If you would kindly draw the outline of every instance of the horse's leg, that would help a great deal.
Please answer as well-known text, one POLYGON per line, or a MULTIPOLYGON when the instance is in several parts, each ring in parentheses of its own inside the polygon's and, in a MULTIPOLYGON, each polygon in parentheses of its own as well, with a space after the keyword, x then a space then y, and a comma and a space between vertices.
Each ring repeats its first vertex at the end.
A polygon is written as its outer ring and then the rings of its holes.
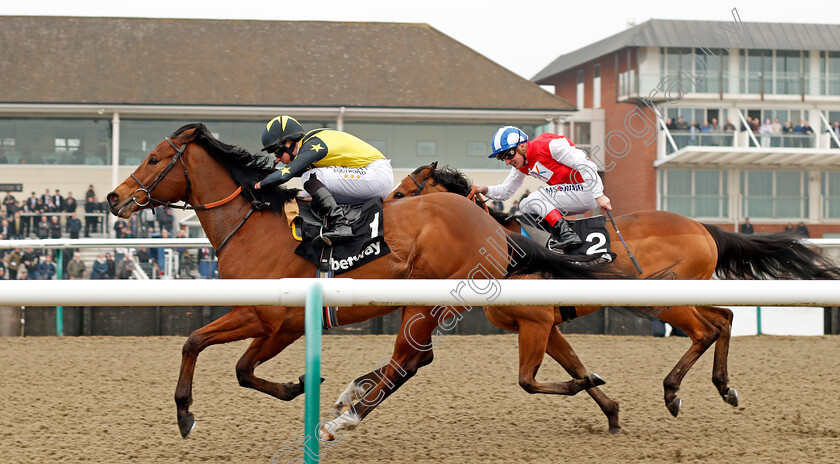
POLYGON ((338 432, 343 429, 352 429, 385 399, 416 373, 419 368, 429 364, 433 361, 433 350, 432 333, 439 321, 430 314, 431 307, 405 307, 402 313, 402 324, 396 340, 392 357, 381 361, 377 369, 360 377, 351 383, 339 399, 334 413, 337 417, 321 427, 320 440, 332 441, 339 437, 338 432), (348 408, 347 403, 357 396, 360 401, 348 408))
POLYGON ((663 382, 664 388, 664 398, 666 406, 673 416, 677 417, 683 401, 676 396, 683 378, 699 358, 719 337, 720 330, 704 319, 693 306, 676 306, 674 307, 659 308, 658 318, 685 332, 692 341, 692 345, 666 377, 663 382))
MULTIPOLYGON (((435 328, 426 324, 415 325, 415 322, 431 317, 430 313, 431 308, 410 307, 407 311, 404 306, 401 310, 401 327, 397 336, 407 336, 410 341, 408 346, 416 350, 414 362, 419 368, 431 363, 434 357, 431 345, 431 331, 435 328)), ((365 396, 369 390, 385 377, 386 364, 351 381, 336 401, 334 405, 334 411, 340 415, 350 410, 353 406, 354 402, 365 396)), ((404 348, 403 355, 409 355, 409 348, 404 348)), ((399 344, 399 338, 395 343, 399 344)))
POLYGON ((550 333, 548 344, 546 352, 554 359, 575 379, 584 379, 588 378, 595 386, 586 389, 587 393, 594 399, 608 419, 609 428, 609 432, 614 434, 620 432, 619 417, 619 404, 611 399, 602 391, 597 387, 604 381, 595 375, 588 372, 568 342, 556 326, 553 326, 550 333))
POLYGON ((242 387, 251 388, 285 401, 290 401, 304 392, 304 386, 303 381, 283 383, 272 382, 256 377, 253 372, 257 366, 272 358, 304 334, 299 331, 285 331, 281 330, 268 337, 262 337, 254 339, 249 347, 237 363, 236 368, 237 379, 242 387))
POLYGON ((342 414, 348 411, 359 398, 363 397, 372 386, 384 377, 384 366, 359 377, 350 382, 344 391, 340 395, 334 405, 334 409, 337 413, 342 414))
POLYGON ((519 385, 528 393, 558 394, 572 396, 585 389, 594 387, 603 383, 598 376, 586 376, 565 382, 538 382, 535 378, 547 350, 552 325, 530 320, 518 319, 519 343, 519 385))
POLYGON ((212 345, 230 342, 252 337, 266 336, 271 330, 258 315, 255 307, 236 307, 232 311, 213 322, 193 332, 188 338, 182 349, 182 359, 178 383, 175 394, 177 409, 178 424, 182 437, 186 437, 192 430, 195 424, 194 415, 189 412, 189 407, 192 403, 192 383, 197 356, 205 348, 212 345))
POLYGON ((720 330, 719 336, 715 344, 715 349, 712 381, 725 402, 733 406, 738 406, 738 395, 736 390, 728 385, 729 380, 728 375, 728 357, 733 315, 732 311, 726 308, 705 306, 700 306, 696 308, 704 318, 720 330))

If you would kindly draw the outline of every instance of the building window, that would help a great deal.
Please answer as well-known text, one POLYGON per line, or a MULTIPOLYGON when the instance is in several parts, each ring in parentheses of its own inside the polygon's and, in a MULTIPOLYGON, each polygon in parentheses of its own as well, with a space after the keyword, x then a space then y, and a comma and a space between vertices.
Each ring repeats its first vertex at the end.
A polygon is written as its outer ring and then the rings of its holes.
MULTIPOLYGON (((164 138, 182 126, 195 121, 171 119, 122 119, 120 126, 120 165, 136 166, 141 163, 158 144, 163 143, 164 138)), ((261 145, 259 135, 265 126, 265 122, 258 121, 202 120, 213 136, 225 143, 241 147, 252 153, 260 153, 261 145)), ((330 127, 325 125, 326 121, 315 121, 299 120, 305 129, 320 127, 330 127)))
POLYGON ((76 138, 55 138, 55 149, 56 153, 75 152, 79 150, 81 143, 80 139, 76 138))
POLYGON ((694 75, 697 83, 696 92, 703 93, 726 93, 729 91, 728 84, 728 73, 729 55, 727 50, 723 49, 695 49, 695 59, 693 63, 694 69, 694 75))
POLYGON ((743 200, 743 215, 750 218, 787 219, 804 219, 808 214, 807 173, 800 171, 741 171, 741 192, 743 200))
POLYGON ((776 50, 775 53, 775 76, 773 93, 778 94, 798 95, 802 93, 803 89, 803 59, 801 51, 776 50))
POLYGON ((593 80, 593 108, 600 108, 601 104, 601 87, 600 68, 600 64, 595 64, 593 72, 594 75, 593 80))
POLYGON ((467 155, 469 156, 486 157, 490 151, 487 146, 486 142, 469 142, 467 145, 467 155))
POLYGON ((746 94, 760 94, 797 95, 809 93, 808 71, 809 67, 809 55, 808 51, 790 50, 744 50, 740 58, 742 80, 746 94))
POLYGON ((20 155, 15 150, 16 139, 12 137, 3 137, 0 133, 0 164, 18 164, 20 161, 20 155))
POLYGON ((693 48, 664 48, 662 56, 662 70, 664 78, 671 82, 675 79, 678 84, 676 88, 669 86, 671 91, 677 93, 688 93, 695 92, 694 82, 692 78, 693 74, 692 52, 693 48))
POLYGON ((727 171, 715 170, 662 170, 660 190, 662 201, 662 209, 689 217, 702 218, 724 218, 728 216, 727 171))
POLYGON ((827 219, 840 219, 840 172, 822 172, 822 191, 824 200, 823 209, 823 217, 827 219))
POLYGON ((577 146, 583 145, 584 146, 591 144, 591 122, 576 122, 574 126, 574 136, 572 142, 577 146))
POLYGON ((436 142, 432 141, 418 141, 417 143, 416 154, 419 156, 435 156, 437 153, 436 146, 436 142))
POLYGON ((769 79, 772 75, 772 50, 743 50, 740 56, 742 76, 745 81, 745 93, 752 94, 760 94, 765 88, 765 80, 769 79))
POLYGON ((72 165, 93 164, 106 164, 110 162, 111 139, 110 122, 106 119, 37 118, 0 118, 0 139, 3 145, 1 149, 8 163, 37 165, 48 164, 72 165))
POLYGON ((830 95, 835 96, 840 95, 840 52, 836 51, 825 51, 820 53, 820 95, 830 95))
POLYGON ((669 48, 665 47, 662 52, 660 63, 662 74, 662 79, 668 82, 679 82, 678 88, 681 93, 728 93, 728 51, 724 49, 694 48, 669 48))
POLYGON ((577 108, 580 109, 584 108, 584 73, 582 69, 577 72, 577 77, 576 100, 577 108))

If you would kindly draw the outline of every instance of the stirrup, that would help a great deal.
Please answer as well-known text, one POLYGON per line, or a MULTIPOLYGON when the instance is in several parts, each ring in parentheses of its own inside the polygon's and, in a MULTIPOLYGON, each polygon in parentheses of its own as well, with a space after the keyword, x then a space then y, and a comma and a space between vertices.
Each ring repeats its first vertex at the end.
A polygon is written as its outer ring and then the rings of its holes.
POLYGON ((330 231, 322 231, 318 236, 313 238, 313 243, 315 246, 326 247, 332 246, 335 244, 342 243, 353 239, 352 227, 351 229, 349 225, 339 225, 330 231))

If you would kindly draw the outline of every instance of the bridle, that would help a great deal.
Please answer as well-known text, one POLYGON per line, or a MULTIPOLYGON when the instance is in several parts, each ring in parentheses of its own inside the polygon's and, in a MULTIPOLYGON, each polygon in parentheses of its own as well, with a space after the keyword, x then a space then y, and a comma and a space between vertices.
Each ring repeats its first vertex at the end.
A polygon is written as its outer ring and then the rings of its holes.
POLYGON ((416 184, 418 188, 412 195, 413 196, 419 196, 424 188, 426 184, 431 177, 426 178, 422 183, 418 182, 413 175, 414 174, 409 174, 408 177, 416 184))
MULTIPOLYGON (((186 148, 189 142, 184 143, 179 149, 170 138, 166 137, 165 139, 176 152, 170 162, 151 184, 147 188, 133 173, 129 176, 140 186, 134 193, 132 200, 138 207, 144 207, 150 204, 160 205, 167 208, 172 207, 182 208, 184 210, 190 209, 198 211, 205 210, 221 206, 231 201, 241 193, 242 187, 240 186, 229 196, 221 200, 198 206, 193 206, 188 204, 189 195, 191 183, 188 168, 184 160, 184 156, 186 148), (186 182, 186 187, 182 205, 174 205, 170 202, 163 202, 152 197, 151 193, 166 176, 179 160, 183 166, 186 182), (143 192, 147 195, 145 203, 141 203, 137 201, 137 192, 143 192)), ((268 204, 262 204, 254 200, 252 204, 251 208, 235 228, 225 237, 216 249, 216 253, 218 256, 221 250, 228 241, 244 224, 254 211, 264 208, 268 204)))
MULTIPOLYGON (((475 203, 481 207, 489 214, 489 210, 487 206, 486 201, 477 190, 474 185, 471 190, 467 196, 467 198, 475 203)), ((433 178, 431 176, 425 179, 422 183, 418 182, 412 173, 407 176, 416 184, 418 188, 411 196, 416 196, 420 195, 429 179, 433 178)))
POLYGON ((130 177, 141 187, 135 190, 132 200, 137 206, 142 207, 152 204, 167 207, 180 208, 184 210, 190 209, 195 210, 204 210, 224 205, 232 200, 242 192, 242 186, 238 187, 231 195, 222 200, 198 206, 194 206, 188 205, 187 200, 189 196, 191 184, 188 168, 184 160, 184 153, 189 142, 184 143, 179 149, 169 137, 164 138, 176 152, 169 163, 151 184, 147 188, 132 172, 130 177), (186 187, 182 205, 173 204, 170 202, 163 202, 152 197, 151 193, 166 176, 179 160, 183 166, 186 182, 186 187), (146 200, 143 204, 137 201, 137 192, 144 192, 146 196, 146 200))

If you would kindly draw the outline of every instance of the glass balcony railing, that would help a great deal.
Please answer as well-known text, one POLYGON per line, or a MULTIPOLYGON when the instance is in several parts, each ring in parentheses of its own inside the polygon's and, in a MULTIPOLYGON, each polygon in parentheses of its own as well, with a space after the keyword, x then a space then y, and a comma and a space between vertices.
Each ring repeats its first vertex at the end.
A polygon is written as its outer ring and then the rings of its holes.
MULTIPOLYGON (((670 130, 671 135, 678 150, 688 146, 707 147, 757 147, 749 135, 743 132, 739 133, 729 132, 710 132, 698 131, 697 132, 670 130), (742 139, 740 143, 738 139, 742 139)), ((804 135, 800 134, 755 134, 760 147, 765 148, 817 148, 817 134, 804 135)), ((675 152, 671 144, 666 143, 666 154, 671 154, 675 152)))
MULTIPOLYGON (((678 150, 690 146, 707 146, 705 147, 720 146, 731 147, 735 146, 735 132, 704 132, 698 131, 694 132, 686 131, 671 130, 670 132, 678 150)), ((669 155, 674 152, 673 147, 668 142, 666 151, 669 155)))
POLYGON ((619 74, 619 98, 648 98, 654 101, 669 100, 673 101, 685 94, 720 94, 775 95, 840 96, 840 74, 811 75, 810 73, 786 72, 765 73, 759 72, 723 72, 717 71, 694 75, 686 72, 654 73, 641 73, 631 70, 619 74))
POLYGON ((808 73, 803 74, 799 73, 781 72, 772 73, 752 72, 745 72, 737 76, 739 85, 739 93, 746 94, 794 95, 810 94, 810 77, 808 73))

